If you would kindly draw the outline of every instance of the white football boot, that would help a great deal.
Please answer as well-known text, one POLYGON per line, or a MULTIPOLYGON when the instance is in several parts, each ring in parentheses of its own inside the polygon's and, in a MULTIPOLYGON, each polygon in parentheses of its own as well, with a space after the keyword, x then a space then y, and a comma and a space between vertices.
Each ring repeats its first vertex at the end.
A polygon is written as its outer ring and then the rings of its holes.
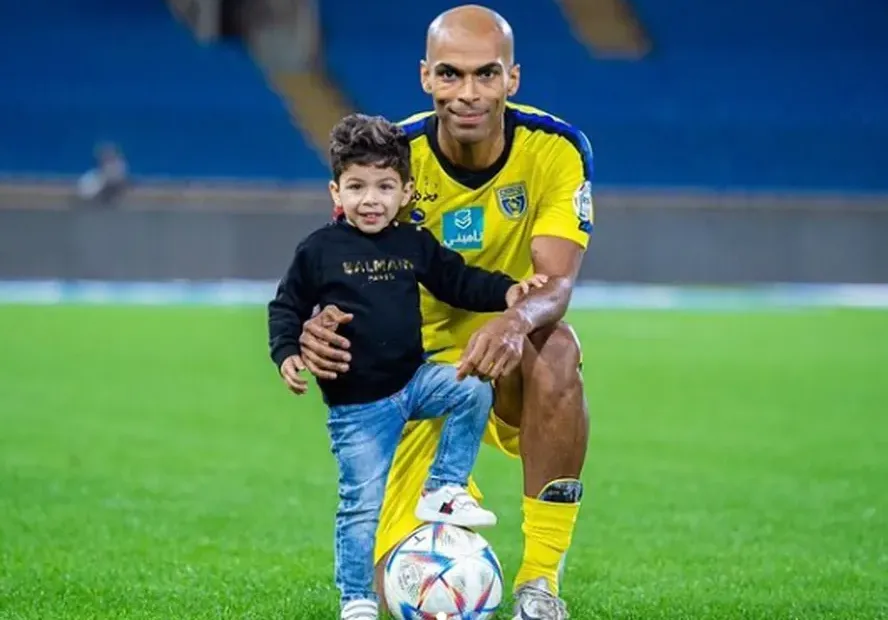
POLYGON ((378 605, 376 601, 370 600, 355 600, 347 603, 343 606, 341 611, 340 620, 378 620, 379 616, 378 605))
POLYGON ((433 491, 425 491, 417 504, 415 515, 420 521, 444 523, 467 528, 478 528, 494 526, 497 522, 497 518, 494 513, 481 507, 477 501, 463 487, 456 485, 446 485, 433 491))
POLYGON ((515 603, 513 620, 569 620, 569 615, 565 602, 551 592, 546 579, 541 578, 520 585, 514 593, 515 603))

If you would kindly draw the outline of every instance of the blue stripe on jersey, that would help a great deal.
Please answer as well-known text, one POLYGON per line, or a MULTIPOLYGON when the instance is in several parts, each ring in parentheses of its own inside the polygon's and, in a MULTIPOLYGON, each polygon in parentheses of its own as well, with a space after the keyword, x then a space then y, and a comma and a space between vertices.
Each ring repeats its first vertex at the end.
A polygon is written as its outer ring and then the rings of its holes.
POLYGON ((583 132, 569 124, 544 114, 538 114, 522 111, 514 108, 510 108, 513 113, 518 124, 532 131, 537 130, 558 135, 568 140, 581 155, 586 180, 591 181, 593 173, 593 154, 591 144, 583 132))
POLYGON ((411 141, 424 133, 426 123, 429 117, 427 116, 406 124, 400 125, 407 135, 409 140, 411 141))

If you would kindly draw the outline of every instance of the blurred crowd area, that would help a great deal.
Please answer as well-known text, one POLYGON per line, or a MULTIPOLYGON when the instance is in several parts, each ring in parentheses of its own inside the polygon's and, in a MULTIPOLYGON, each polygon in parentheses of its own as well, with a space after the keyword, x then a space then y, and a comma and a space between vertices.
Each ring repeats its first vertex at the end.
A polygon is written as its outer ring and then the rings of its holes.
MULTIPOLYGON (((370 5, 352 0, 31 0, 0 5, 0 136, 0 173, 9 183, 38 188, 65 185, 82 200, 113 202, 132 188, 182 184, 316 187, 328 174, 322 147, 328 129, 343 112, 358 110, 399 119, 431 106, 417 79, 427 23, 453 1, 380 0, 370 5)), ((883 193, 888 187, 888 36, 888 5, 878 0, 672 0, 492 0, 486 4, 502 13, 513 25, 524 79, 516 101, 540 107, 584 129, 596 151, 596 183, 605 189, 816 192, 845 195, 883 193)))

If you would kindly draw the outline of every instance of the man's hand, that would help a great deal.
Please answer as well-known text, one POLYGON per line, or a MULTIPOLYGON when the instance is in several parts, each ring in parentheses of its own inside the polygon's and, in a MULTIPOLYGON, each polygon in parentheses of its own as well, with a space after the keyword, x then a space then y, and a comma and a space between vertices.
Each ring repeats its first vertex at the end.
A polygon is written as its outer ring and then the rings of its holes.
POLYGON ((348 362, 352 359, 347 350, 351 343, 345 338, 335 333, 338 326, 349 323, 353 319, 353 315, 345 313, 335 306, 329 304, 303 325, 303 331, 299 339, 302 357, 305 366, 316 378, 328 380, 336 379, 339 373, 346 373, 349 369, 348 362))
POLYGON ((458 366, 458 378, 474 375, 480 378, 494 380, 514 371, 520 365, 526 337, 534 331, 544 326, 554 324, 563 317, 567 309, 574 283, 581 265, 584 251, 581 246, 569 240, 546 236, 538 236, 531 240, 531 251, 534 273, 545 276, 546 282, 537 282, 527 286, 527 291, 510 305, 510 309, 481 328, 471 338, 458 366))
POLYGON ((457 379, 460 380, 468 376, 477 376, 485 380, 495 380, 514 371, 521 362, 527 331, 526 325, 507 312, 493 319, 473 334, 458 365, 457 379))
POLYGON ((299 355, 292 355, 285 359, 280 368, 280 374, 288 388, 297 395, 302 395, 306 393, 308 388, 308 383, 305 378, 299 374, 305 370, 305 365, 299 355))

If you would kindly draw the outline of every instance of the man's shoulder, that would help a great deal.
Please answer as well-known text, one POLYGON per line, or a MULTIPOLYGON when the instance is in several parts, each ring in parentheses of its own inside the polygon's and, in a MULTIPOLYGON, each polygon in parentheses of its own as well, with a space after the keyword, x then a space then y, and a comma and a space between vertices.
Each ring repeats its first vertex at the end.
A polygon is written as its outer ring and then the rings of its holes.
POLYGON ((535 130, 544 127, 550 127, 559 131, 580 131, 566 120, 555 115, 540 108, 525 104, 514 103, 510 101, 506 105, 507 109, 515 119, 518 126, 528 127, 535 130))
POLYGON ((566 138, 571 143, 582 140, 588 142, 582 130, 569 122, 553 114, 532 106, 520 104, 516 104, 509 102, 507 107, 515 121, 516 126, 531 132, 566 138))
POLYGON ((434 111, 429 111, 419 112, 397 122, 398 125, 407 133, 408 137, 411 141, 424 135, 427 122, 431 120, 434 115, 434 111))
POLYGON ((532 140, 535 147, 531 150, 538 152, 542 149, 548 153, 554 154, 556 159, 575 159, 578 155, 584 169, 591 173, 593 154, 591 143, 582 130, 561 118, 533 106, 510 103, 507 106, 516 128, 532 140))

